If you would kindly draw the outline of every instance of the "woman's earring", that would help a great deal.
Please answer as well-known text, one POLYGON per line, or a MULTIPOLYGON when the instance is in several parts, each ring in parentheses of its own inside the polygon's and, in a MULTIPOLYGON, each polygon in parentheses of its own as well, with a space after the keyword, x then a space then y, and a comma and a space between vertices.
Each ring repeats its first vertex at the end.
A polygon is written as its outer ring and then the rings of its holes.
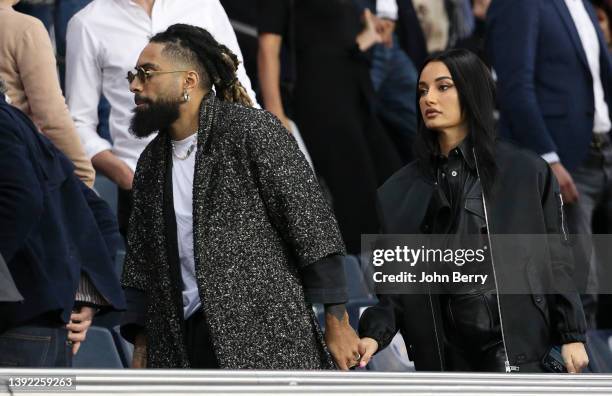
POLYGON ((190 98, 189 94, 187 90, 184 90, 183 98, 185 102, 187 102, 191 99, 190 98))

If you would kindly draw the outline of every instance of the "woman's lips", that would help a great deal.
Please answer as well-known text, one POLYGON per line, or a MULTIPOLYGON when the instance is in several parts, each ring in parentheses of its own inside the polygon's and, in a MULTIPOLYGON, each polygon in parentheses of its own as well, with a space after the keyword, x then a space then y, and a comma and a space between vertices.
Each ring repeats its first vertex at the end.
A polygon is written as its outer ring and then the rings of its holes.
POLYGON ((433 118, 434 118, 440 114, 442 114, 438 111, 433 109, 427 109, 425 112, 425 116, 430 119, 433 118))

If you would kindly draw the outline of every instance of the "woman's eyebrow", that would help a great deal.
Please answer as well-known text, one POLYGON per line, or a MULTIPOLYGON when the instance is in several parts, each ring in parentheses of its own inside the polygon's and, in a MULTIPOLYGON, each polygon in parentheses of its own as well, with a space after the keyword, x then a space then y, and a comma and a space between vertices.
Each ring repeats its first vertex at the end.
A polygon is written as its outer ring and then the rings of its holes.
POLYGON ((436 82, 447 79, 452 81, 452 78, 447 76, 442 76, 435 79, 436 82))

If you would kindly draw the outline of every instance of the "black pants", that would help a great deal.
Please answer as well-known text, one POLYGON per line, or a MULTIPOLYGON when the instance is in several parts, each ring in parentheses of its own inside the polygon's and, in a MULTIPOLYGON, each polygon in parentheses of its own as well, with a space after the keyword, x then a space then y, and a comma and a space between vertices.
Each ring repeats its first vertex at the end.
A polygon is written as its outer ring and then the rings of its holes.
POLYGON ((202 308, 201 308, 185 321, 185 342, 190 363, 190 368, 209 369, 218 369, 219 365, 211 342, 208 327, 202 308))
POLYGON ((446 337, 445 358, 449 371, 505 372, 505 350, 502 340, 497 298, 494 292, 484 292, 476 294, 448 295, 440 296, 444 314, 443 318, 446 337))

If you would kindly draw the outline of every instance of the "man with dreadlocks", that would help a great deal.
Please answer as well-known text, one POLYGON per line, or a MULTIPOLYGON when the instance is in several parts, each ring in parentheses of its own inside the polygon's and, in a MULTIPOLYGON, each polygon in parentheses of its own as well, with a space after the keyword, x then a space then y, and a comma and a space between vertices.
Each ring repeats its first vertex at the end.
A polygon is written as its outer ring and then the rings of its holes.
POLYGON ((236 76, 238 59, 228 48, 220 44, 203 28, 178 23, 152 37, 139 57, 135 72, 127 73, 137 106, 131 125, 132 133, 141 138, 160 131, 139 158, 134 181, 133 210, 128 229, 128 250, 122 281, 131 305, 122 332, 126 338, 135 340, 134 367, 164 367, 282 369, 322 369, 338 367, 344 369, 356 365, 358 339, 349 324, 344 304, 347 299, 342 261, 344 248, 337 224, 305 159, 295 142, 277 119, 268 112, 251 107, 251 101, 236 76), (326 304, 326 335, 321 334, 311 307, 314 302, 326 304))

